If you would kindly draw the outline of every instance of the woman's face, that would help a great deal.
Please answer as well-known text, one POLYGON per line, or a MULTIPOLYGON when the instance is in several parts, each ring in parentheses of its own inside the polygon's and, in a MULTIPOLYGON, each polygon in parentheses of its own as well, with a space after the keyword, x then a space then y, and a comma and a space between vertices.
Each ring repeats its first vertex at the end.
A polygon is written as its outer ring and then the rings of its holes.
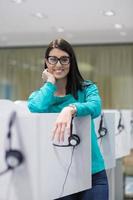
POLYGON ((69 74, 70 66, 70 58, 69 54, 64 51, 57 48, 55 48, 51 50, 48 57, 45 61, 48 68, 48 71, 53 74, 56 79, 62 79, 67 78, 68 72, 69 74))

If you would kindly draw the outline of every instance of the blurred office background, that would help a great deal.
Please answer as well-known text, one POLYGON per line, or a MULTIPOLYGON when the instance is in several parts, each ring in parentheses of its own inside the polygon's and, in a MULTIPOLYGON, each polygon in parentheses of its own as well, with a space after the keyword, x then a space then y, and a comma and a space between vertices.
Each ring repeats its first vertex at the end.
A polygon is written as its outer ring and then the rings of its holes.
MULTIPOLYGON (((62 37, 70 42, 73 46, 78 60, 79 68, 84 78, 96 82, 100 90, 103 102, 103 109, 133 109, 133 20, 133 1, 131 0, 103 0, 99 1, 97 0, 91 1, 87 0, 83 1, 70 0, 66 1, 59 0, 55 2, 39 0, 5 0, 1 0, 0 3, 0 99, 9 99, 13 101, 18 100, 26 100, 32 91, 40 87, 43 83, 41 79, 41 74, 43 70, 45 48, 50 41, 58 37, 62 37)), ((121 164, 123 175, 124 186, 127 180, 133 182, 133 162, 132 151, 129 156, 125 157, 121 160, 121 164)), ((126 196, 126 191, 124 188, 125 198, 128 198, 128 193, 126 196)), ((131 189, 133 194, 133 183, 131 189)))
MULTIPOLYGON (((103 101, 103 108, 106 109, 129 109, 133 107, 133 44, 125 44, 105 45, 101 44, 101 45, 79 45, 74 47, 78 60, 79 67, 85 79, 90 79, 98 84, 103 101)), ((14 100, 20 99, 22 100, 26 100, 29 94, 34 90, 40 87, 43 83, 41 79, 41 74, 43 70, 45 46, 43 47, 33 47, 1 48, 0 51, 0 98, 6 98, 14 100)))

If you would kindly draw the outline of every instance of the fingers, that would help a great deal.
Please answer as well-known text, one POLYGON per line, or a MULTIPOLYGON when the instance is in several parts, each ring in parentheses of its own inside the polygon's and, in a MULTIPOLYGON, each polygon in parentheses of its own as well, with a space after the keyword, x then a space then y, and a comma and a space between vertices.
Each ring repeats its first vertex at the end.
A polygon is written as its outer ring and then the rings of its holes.
POLYGON ((64 136, 66 131, 67 134, 70 133, 70 128, 69 127, 71 126, 66 124, 68 123, 57 123, 54 128, 53 132, 53 136, 52 139, 58 141, 59 143, 64 141, 64 136))
POLYGON ((56 123, 52 132, 53 133, 52 138, 53 141, 56 137, 56 133, 58 125, 56 123))
POLYGON ((59 142, 63 142, 65 137, 64 138, 65 134, 70 135, 70 131, 72 116, 70 109, 64 108, 63 108, 61 112, 62 113, 59 113, 58 117, 57 117, 53 132, 53 138, 52 136, 53 141, 55 139, 59 142))
POLYGON ((49 70, 51 69, 46 68, 43 72, 42 74, 46 74, 44 75, 48 76, 52 74, 52 71, 49 70))
POLYGON ((66 124, 62 124, 62 126, 60 130, 60 139, 63 143, 64 140, 64 137, 66 124))
POLYGON ((55 81, 55 78, 53 74, 52 75, 52 71, 51 73, 48 69, 45 69, 42 74, 42 78, 45 82, 48 81, 53 83, 54 85, 55 81))
POLYGON ((42 77, 43 81, 47 81, 48 77, 45 69, 42 74, 42 77))
POLYGON ((46 68, 42 73, 42 79, 45 81, 47 81, 48 77, 48 70, 46 68))
POLYGON ((68 136, 69 135, 70 137, 70 132, 71 120, 69 120, 66 127, 66 130, 65 130, 68 136))

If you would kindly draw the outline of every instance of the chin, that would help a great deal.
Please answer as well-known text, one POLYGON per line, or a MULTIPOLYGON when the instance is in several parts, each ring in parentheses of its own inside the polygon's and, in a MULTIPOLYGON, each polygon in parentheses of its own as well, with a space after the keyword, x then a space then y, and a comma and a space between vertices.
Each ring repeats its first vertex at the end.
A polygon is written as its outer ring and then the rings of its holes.
POLYGON ((54 75, 56 79, 63 79, 67 77, 66 75, 58 75, 56 74, 54 75))
POLYGON ((53 76, 57 79, 56 80, 66 79, 67 77, 68 76, 63 76, 59 75, 61 76, 58 75, 53 76))

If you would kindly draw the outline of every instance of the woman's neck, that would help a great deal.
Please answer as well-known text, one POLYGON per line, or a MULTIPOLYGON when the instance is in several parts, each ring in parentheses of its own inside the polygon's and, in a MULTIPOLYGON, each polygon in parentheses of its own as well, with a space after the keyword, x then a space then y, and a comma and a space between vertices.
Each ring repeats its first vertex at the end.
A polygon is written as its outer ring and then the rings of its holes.
POLYGON ((56 89, 55 95, 58 96, 65 96, 66 94, 66 89, 67 79, 60 79, 56 81, 57 91, 56 89))

